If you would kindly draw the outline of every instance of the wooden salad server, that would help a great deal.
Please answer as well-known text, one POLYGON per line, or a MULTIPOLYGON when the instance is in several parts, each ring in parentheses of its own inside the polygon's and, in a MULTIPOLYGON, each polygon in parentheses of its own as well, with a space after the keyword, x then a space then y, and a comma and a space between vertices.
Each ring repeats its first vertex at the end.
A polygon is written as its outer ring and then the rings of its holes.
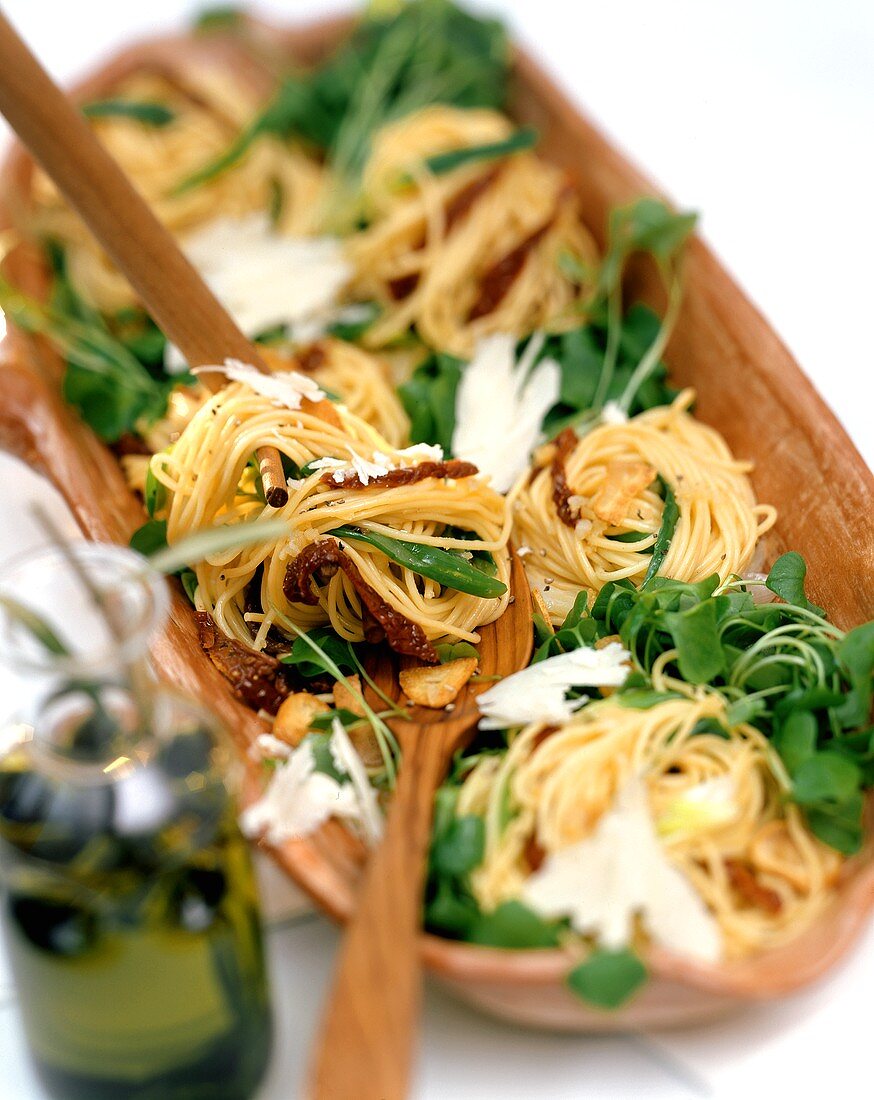
MULTIPOLYGON (((128 280, 161 330, 179 349, 191 367, 221 364, 228 358, 240 359, 265 373, 271 373, 253 344, 246 338, 113 159, 97 139, 90 126, 45 71, 5 17, 0 12, 0 111, 128 280)), ((289 496, 278 450, 262 447, 257 454, 267 502, 274 507, 283 507, 289 496)), ((212 373, 200 378, 215 393, 222 382, 212 373)))
POLYGON ((389 722, 400 744, 402 756, 397 783, 389 809, 384 837, 369 859, 352 918, 341 945, 334 980, 313 1059, 308 1095, 314 1100, 402 1100, 408 1090, 421 994, 421 964, 419 942, 424 884, 435 792, 447 773, 453 755, 471 741, 479 718, 475 695, 491 686, 494 678, 510 675, 526 666, 531 656, 533 633, 530 593, 521 560, 513 555, 510 583, 513 599, 499 620, 481 628, 479 681, 462 689, 451 712, 420 707, 409 707, 410 720, 389 722))

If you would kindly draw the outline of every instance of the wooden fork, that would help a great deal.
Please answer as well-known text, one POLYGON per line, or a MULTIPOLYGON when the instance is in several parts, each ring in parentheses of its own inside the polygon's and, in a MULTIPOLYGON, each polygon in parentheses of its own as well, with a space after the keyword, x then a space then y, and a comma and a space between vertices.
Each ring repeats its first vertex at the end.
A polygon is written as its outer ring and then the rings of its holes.
MULTIPOLYGON (((464 687, 451 714, 422 707, 410 707, 410 720, 389 722, 401 746, 402 761, 382 840, 370 858, 357 900, 356 910, 340 949, 336 971, 311 1069, 309 1094, 316 1100, 399 1100, 407 1094, 421 994, 421 968, 418 949, 423 889, 435 792, 446 774, 454 754, 472 739, 479 716, 475 695, 491 686, 492 678, 511 674, 528 665, 532 646, 532 615, 529 589, 521 562, 514 554, 511 576, 512 601, 499 620, 480 629, 480 681, 464 687)), ((397 690, 396 681, 389 673, 387 685, 397 690)))

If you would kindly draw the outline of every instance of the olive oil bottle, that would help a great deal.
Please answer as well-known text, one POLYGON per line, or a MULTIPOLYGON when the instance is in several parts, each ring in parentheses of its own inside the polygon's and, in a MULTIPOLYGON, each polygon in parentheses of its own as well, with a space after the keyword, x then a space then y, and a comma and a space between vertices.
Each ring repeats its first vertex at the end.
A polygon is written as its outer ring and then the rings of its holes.
MULTIPOLYGON (((238 830, 234 803, 225 782, 230 762, 216 734, 214 721, 193 703, 155 684, 142 665, 147 638, 164 615, 166 598, 162 579, 142 573, 142 560, 118 548, 84 546, 75 554, 114 606, 124 633, 108 636, 100 618, 83 605, 74 629, 53 626, 48 646, 17 620, 7 620, 0 648, 39 683, 33 708, 0 762, 0 877, 3 930, 31 1052, 39 1075, 51 1096, 84 1100, 243 1100, 253 1095, 270 1055, 271 1019, 256 891, 247 847, 238 830)), ((13 591, 22 603, 41 565, 39 610, 57 605, 49 578, 65 576, 53 549, 17 568, 13 591)), ((0 596, 11 588, 8 574, 0 585, 0 596)))

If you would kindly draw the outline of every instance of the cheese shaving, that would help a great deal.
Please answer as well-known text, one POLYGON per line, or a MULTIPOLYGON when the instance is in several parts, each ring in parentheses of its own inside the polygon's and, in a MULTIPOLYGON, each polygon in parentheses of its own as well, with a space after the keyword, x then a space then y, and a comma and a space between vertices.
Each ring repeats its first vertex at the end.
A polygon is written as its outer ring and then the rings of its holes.
POLYGON ((540 869, 523 884, 523 899, 537 914, 549 919, 568 917, 576 932, 595 937, 602 947, 614 951, 632 944, 636 918, 655 944, 675 953, 711 963, 721 959, 722 939, 716 920, 689 881, 669 861, 655 833, 644 784, 636 777, 619 793, 613 809, 603 815, 592 834, 584 840, 549 855, 540 869))
POLYGON ((541 425, 546 412, 558 401, 561 375, 559 364, 547 357, 533 365, 546 339, 543 333, 534 333, 518 361, 516 357, 516 338, 509 334, 496 334, 479 340, 472 359, 463 372, 456 399, 452 452, 458 458, 473 462, 498 492, 507 492, 522 473, 527 469, 529 457, 541 439, 541 425))
MULTIPOLYGON (((352 276, 352 267, 345 258, 341 242, 333 238, 294 238, 275 233, 266 214, 255 213, 239 219, 219 218, 207 224, 182 242, 183 250, 244 333, 251 338, 279 326, 287 329, 291 338, 299 344, 319 339, 342 312, 338 300, 352 276)), ((185 367, 184 358, 174 346, 168 345, 165 355, 165 368, 171 373, 177 373, 185 367)))
POLYGON ((625 681, 630 669, 630 654, 616 641, 600 649, 584 647, 546 659, 506 678, 478 697, 477 702, 483 717, 479 724, 481 730, 500 729, 536 722, 561 723, 585 702, 584 698, 569 700, 564 696, 573 687, 618 687, 625 681))
POLYGON ((292 410, 299 410, 304 399, 313 402, 317 402, 325 398, 325 394, 310 377, 295 371, 277 372, 267 374, 260 371, 255 367, 235 359, 227 359, 223 365, 197 368, 192 372, 196 374, 220 372, 230 381, 243 383, 255 392, 270 399, 274 405, 292 410))

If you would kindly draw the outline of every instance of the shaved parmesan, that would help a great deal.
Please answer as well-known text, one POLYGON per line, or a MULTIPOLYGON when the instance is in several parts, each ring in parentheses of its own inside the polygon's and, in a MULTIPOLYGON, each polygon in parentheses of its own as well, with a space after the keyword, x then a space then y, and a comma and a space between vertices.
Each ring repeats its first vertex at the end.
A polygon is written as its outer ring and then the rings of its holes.
MULTIPOLYGON (((366 487, 370 481, 387 474, 394 469, 405 468, 417 463, 398 462, 379 451, 374 452, 372 460, 365 459, 352 450, 350 459, 346 460, 333 457, 326 457, 310 463, 310 470, 334 470, 332 481, 338 485, 342 485, 350 473, 357 475, 362 485, 366 487)), ((442 461, 443 455, 442 447, 436 445, 418 444, 398 451, 396 456, 402 459, 406 457, 431 461, 442 461)))
POLYGON ((330 743, 330 749, 336 768, 350 777, 357 801, 357 817, 365 837, 371 844, 377 843, 381 837, 383 829, 383 821, 379 809, 376 793, 370 783, 363 761, 351 741, 340 719, 335 717, 332 723, 332 737, 330 743))
POLYGON ((271 758, 286 758, 291 755, 292 749, 290 745, 271 734, 264 733, 259 735, 256 740, 255 745, 258 752, 262 757, 271 758))
POLYGON ((255 392, 270 399, 274 405, 294 410, 300 410, 303 398, 314 403, 323 399, 325 395, 311 377, 295 371, 279 372, 265 374, 253 366, 234 359, 227 359, 223 365, 195 368, 194 374, 221 372, 230 381, 243 383, 255 392))
MULTIPOLYGON (((245 334, 251 338, 278 326, 286 327, 292 339, 301 343, 310 342, 322 336, 339 315, 338 299, 352 276, 352 268, 344 256, 342 244, 334 238, 294 238, 275 233, 266 214, 256 213, 239 219, 221 218, 210 222, 182 242, 183 250, 245 334)), ((169 344, 165 356, 165 368, 173 374, 182 370, 185 364, 179 350, 169 344)))
POLYGON ((616 641, 600 649, 584 647, 546 659, 506 678, 478 697, 477 702, 483 717, 479 724, 481 729, 500 729, 536 722, 562 723, 584 704, 585 699, 566 700, 566 693, 573 687, 618 687, 624 682, 630 670, 630 654, 616 641))
POLYGON ((561 369, 554 360, 546 358, 531 368, 545 341, 544 333, 536 333, 530 339, 518 361, 516 357, 516 338, 509 334, 496 334, 479 340, 472 359, 463 372, 456 398, 452 452, 456 457, 474 463, 483 475, 489 476, 495 489, 506 493, 528 465, 530 455, 541 439, 541 424, 546 413, 559 399, 561 369))
POLYGON ((315 770, 315 759, 311 741, 307 739, 293 750, 271 735, 261 735, 257 742, 260 749, 273 756, 286 756, 278 764, 263 795, 241 815, 241 827, 248 836, 262 835, 271 845, 309 835, 332 817, 341 817, 356 825, 369 843, 375 843, 382 834, 382 820, 375 791, 371 786, 363 762, 339 719, 334 718, 329 748, 337 772, 349 779, 348 783, 340 783, 333 777, 315 770))
POLYGON ((261 798, 243 812, 241 819, 241 827, 247 836, 261 835, 271 844, 278 844, 311 834, 333 815, 354 818, 358 816, 356 792, 352 786, 340 783, 332 777, 315 771, 315 760, 311 743, 305 740, 288 758, 275 769, 268 786, 261 798))
POLYGON ((521 899, 543 918, 568 917, 576 932, 595 937, 602 947, 613 951, 631 944, 636 917, 655 944, 675 953, 711 963, 719 960, 722 953, 721 935, 717 922, 687 878, 669 861, 655 833, 644 784, 636 777, 619 793, 613 809, 603 815, 593 833, 582 841, 547 856, 541 868, 525 882, 521 899))

